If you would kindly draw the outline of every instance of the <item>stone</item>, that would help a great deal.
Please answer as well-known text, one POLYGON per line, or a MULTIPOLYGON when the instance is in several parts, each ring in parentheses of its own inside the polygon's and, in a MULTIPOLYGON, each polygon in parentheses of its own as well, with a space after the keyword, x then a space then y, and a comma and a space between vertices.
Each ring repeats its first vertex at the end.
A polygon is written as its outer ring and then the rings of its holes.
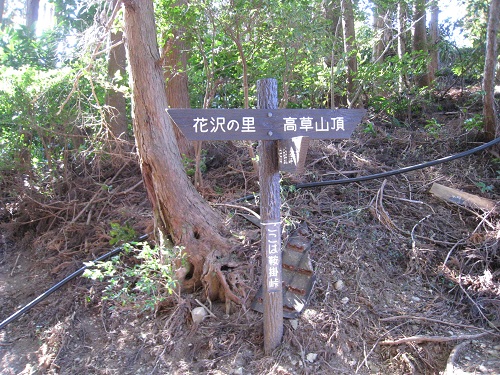
POLYGON ((343 289, 344 289, 345 285, 343 281, 341 280, 337 280, 334 285, 335 290, 340 291, 343 289))
POLYGON ((317 353, 309 353, 308 355, 307 353, 306 359, 308 362, 313 363, 317 358, 317 353))
POLYGON ((201 323, 208 314, 204 307, 195 307, 191 312, 192 318, 194 323, 197 324, 201 323))

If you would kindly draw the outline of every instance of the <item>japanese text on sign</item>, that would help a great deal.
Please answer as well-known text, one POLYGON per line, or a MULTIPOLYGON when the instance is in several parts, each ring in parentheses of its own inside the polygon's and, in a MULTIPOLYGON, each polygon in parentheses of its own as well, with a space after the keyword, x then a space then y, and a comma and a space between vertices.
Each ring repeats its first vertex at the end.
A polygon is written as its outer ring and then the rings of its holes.
POLYGON ((201 140, 286 140, 298 137, 304 137, 312 139, 348 139, 362 119, 366 111, 362 109, 278 109, 274 110, 262 109, 167 109, 168 113, 187 139, 196 141, 201 140))
POLYGON ((269 292, 278 291, 282 283, 282 278, 281 271, 282 267, 281 260, 280 231, 280 222, 275 222, 273 223, 265 223, 264 228, 267 238, 266 256, 267 262, 266 266, 267 274, 267 289, 269 292))
MULTIPOLYGON (((213 117, 207 118, 201 117, 193 118, 193 127, 196 133, 224 133, 228 132, 239 133, 256 133, 255 121, 255 117, 242 117, 240 121, 233 119, 226 121, 226 117, 213 117)), ((282 118, 283 122, 283 132, 296 132, 299 130, 307 132, 317 132, 344 131, 344 117, 339 117, 325 118, 322 116, 318 119, 311 117, 286 117, 282 118)))

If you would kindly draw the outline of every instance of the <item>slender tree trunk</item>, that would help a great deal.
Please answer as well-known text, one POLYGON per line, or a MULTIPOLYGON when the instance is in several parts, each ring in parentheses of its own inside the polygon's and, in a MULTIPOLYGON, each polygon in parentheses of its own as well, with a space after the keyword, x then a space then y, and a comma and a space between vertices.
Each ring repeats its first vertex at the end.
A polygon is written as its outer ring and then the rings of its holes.
MULTIPOLYGON (((415 20, 413 40, 413 51, 422 53, 425 56, 427 56, 428 50, 427 38, 426 25, 426 0, 416 0, 415 3, 414 20, 415 20)), ((416 83, 419 88, 427 87, 431 85, 430 84, 429 76, 428 72, 424 72, 416 78, 416 83)))
MULTIPOLYGON (((399 60, 403 60, 404 56, 406 52, 406 31, 405 33, 406 25, 406 5, 401 0, 398 4, 397 13, 398 22, 397 20, 398 42, 398 54, 399 60)), ((399 78, 399 92, 402 92, 405 85, 406 78, 401 70, 399 78)))
POLYGON ((351 0, 341 0, 341 7, 343 23, 344 50, 347 60, 347 94, 348 106, 351 107, 355 104, 352 101, 356 93, 356 86, 354 80, 355 75, 357 71, 356 40, 355 31, 353 6, 351 0))
POLYGON ((130 79, 133 96, 133 123, 143 180, 152 207, 161 245, 165 244, 168 236, 176 245, 183 245, 190 267, 184 271, 183 286, 190 289, 204 285, 210 299, 229 298, 239 302, 238 298, 229 290, 220 270, 220 259, 229 252, 229 242, 223 235, 223 223, 220 217, 199 194, 189 180, 184 170, 171 121, 165 110, 168 106, 164 79, 157 44, 153 5, 152 0, 123 0, 127 54, 130 71, 130 79))
POLYGON ((487 39, 485 61, 483 80, 483 88, 484 94, 483 101, 484 131, 488 140, 492 140, 499 134, 497 116, 494 97, 495 79, 495 70, 498 59, 498 36, 500 20, 500 0, 492 0, 490 5, 487 32, 487 39))
POLYGON ((439 35, 439 9, 437 1, 433 1, 431 8, 431 18, 429 26, 430 42, 429 51, 430 59, 428 68, 429 70, 429 79, 430 83, 434 82, 437 72, 439 68, 439 55, 438 51, 439 35))

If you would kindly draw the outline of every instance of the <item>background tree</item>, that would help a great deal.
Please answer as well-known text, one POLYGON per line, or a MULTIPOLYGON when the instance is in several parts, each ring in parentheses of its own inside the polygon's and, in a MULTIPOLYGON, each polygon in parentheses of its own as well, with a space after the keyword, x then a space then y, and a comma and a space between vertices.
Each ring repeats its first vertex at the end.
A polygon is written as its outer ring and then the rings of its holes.
MULTIPOLYGON (((126 53, 123 38, 123 33, 120 26, 113 26, 109 34, 109 45, 108 68, 107 74, 112 86, 106 92, 106 104, 107 108, 106 115, 106 119, 111 135, 111 141, 114 145, 114 152, 119 151, 123 146, 123 141, 129 140, 128 131, 127 104, 123 91, 118 88, 126 78, 126 53)), ((110 5, 113 10, 117 5, 119 0, 111 0, 110 5)))
POLYGON ((3 13, 4 15, 5 5, 5 0, 0 0, 0 25, 3 29, 4 22, 3 13))
POLYGON ((343 25, 344 51, 347 61, 347 72, 346 77, 348 106, 351 107, 354 105, 354 97, 356 94, 355 75, 358 69, 357 62, 356 34, 355 30, 354 17, 353 4, 351 0, 341 0, 341 5, 343 25))
POLYGON ((29 28, 34 30, 36 26, 36 22, 38 21, 39 7, 40 0, 27 0, 26 3, 26 26, 29 28))
MULTIPOLYGON (((188 59, 188 37, 186 31, 186 25, 193 19, 187 13, 188 5, 186 0, 177 0, 172 3, 168 2, 162 2, 158 8, 157 13, 164 13, 160 15, 165 19, 161 23, 163 44, 161 56, 161 60, 163 64, 167 98, 170 108, 190 108, 190 101, 188 83, 187 63, 188 59)), ((179 129, 175 125, 174 130, 181 155, 192 158, 195 154, 193 144, 187 140, 179 129)))
POLYGON ((388 6, 384 3, 379 4, 375 3, 374 5, 373 18, 373 26, 374 38, 372 60, 374 62, 382 62, 386 49, 391 42, 391 33, 392 29, 390 25, 392 24, 391 15, 392 13, 388 6))
POLYGON ((431 18, 429 24, 429 69, 429 83, 434 82, 437 72, 439 68, 439 50, 438 46, 439 40, 439 7, 437 1, 432 1, 430 9, 431 13, 431 18))
MULTIPOLYGON (((426 0, 415 0, 414 7, 414 22, 413 37, 412 46, 413 52, 422 56, 427 56, 428 54, 427 34, 426 23, 426 0)), ((428 72, 423 72, 416 77, 416 83, 419 88, 428 87, 430 86, 430 78, 428 72)))
POLYGON ((484 128, 487 139, 492 140, 498 135, 498 122, 494 95, 495 85, 495 70, 498 60, 498 36, 500 21, 500 0, 492 0, 490 5, 487 32, 487 38, 483 82, 483 89, 484 93, 483 102, 484 128))
MULTIPOLYGON (((397 7, 397 30, 398 34, 397 41, 397 54, 399 61, 403 61, 403 59, 407 50, 406 44, 407 40, 406 35, 407 5, 406 2, 399 1, 397 7)), ((399 80, 398 91, 401 93, 406 82, 406 78, 401 69, 399 75, 399 80)))

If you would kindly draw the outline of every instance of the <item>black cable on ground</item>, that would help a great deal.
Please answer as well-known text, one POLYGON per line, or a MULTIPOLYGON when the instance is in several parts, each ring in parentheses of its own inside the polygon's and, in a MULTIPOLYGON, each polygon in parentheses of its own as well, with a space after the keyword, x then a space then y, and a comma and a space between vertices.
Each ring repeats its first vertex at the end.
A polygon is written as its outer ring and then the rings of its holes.
MULTIPOLYGON (((45 292, 29 303, 6 319, 0 323, 0 329, 2 329, 10 323, 14 321, 23 315, 32 308, 51 294, 73 279, 82 274, 89 267, 83 266, 78 270, 74 272, 53 286, 45 292)), ((119 254, 123 250, 123 246, 120 246, 101 256, 94 260, 96 262, 105 260, 115 255, 119 254)), ((138 242, 143 241, 147 239, 148 235, 147 234, 142 236, 137 239, 138 242)))
MULTIPOLYGON (((496 144, 500 143, 500 138, 495 139, 478 147, 463 152, 438 159, 428 162, 406 167, 399 169, 370 175, 344 179, 320 181, 319 182, 301 183, 294 185, 289 185, 288 188, 293 188, 297 189, 304 188, 310 188, 341 184, 345 184, 383 178, 416 170, 425 168, 457 159, 465 157, 483 150, 496 144)), ((255 199, 255 195, 248 195, 238 199, 237 202, 255 199)))

